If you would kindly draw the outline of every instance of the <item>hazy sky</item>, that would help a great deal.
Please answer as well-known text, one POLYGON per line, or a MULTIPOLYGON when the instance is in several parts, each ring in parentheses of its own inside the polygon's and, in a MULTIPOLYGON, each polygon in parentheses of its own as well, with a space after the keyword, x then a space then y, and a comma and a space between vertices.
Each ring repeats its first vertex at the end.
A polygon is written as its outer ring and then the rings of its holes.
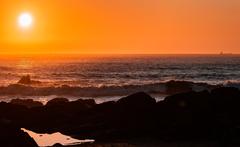
POLYGON ((217 53, 222 52, 240 53, 240 0, 1 0, 0 9, 0 52, 15 53, 35 53, 39 52, 44 53, 64 53, 128 53, 158 53, 162 54, 177 53, 217 53), (27 12, 31 13, 34 19, 34 23, 32 27, 28 29, 23 29, 18 26, 17 19, 22 12, 27 12))

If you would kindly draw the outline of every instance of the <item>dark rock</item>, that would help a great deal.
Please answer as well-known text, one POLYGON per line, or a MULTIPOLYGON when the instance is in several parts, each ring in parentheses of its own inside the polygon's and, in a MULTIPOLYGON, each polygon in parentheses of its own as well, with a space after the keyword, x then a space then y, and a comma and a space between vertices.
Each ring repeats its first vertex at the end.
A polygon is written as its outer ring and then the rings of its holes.
POLYGON ((27 76, 23 76, 18 82, 18 83, 23 84, 28 84, 26 85, 31 84, 31 82, 30 75, 25 75, 27 76))
POLYGON ((154 105, 156 102, 156 100, 147 94, 143 92, 138 92, 140 93, 136 93, 126 97, 122 98, 116 102, 120 106, 131 108, 135 108, 139 107, 138 108, 154 105))
POLYGON ((38 146, 34 140, 26 133, 21 130, 19 129, 21 128, 16 128, 12 126, 4 124, 0 122, 0 146, 5 147, 36 147, 38 146))
POLYGON ((92 111, 93 109, 95 113, 100 112, 107 113, 111 113, 113 110, 114 109, 116 108, 116 102, 114 101, 110 101, 106 102, 99 104, 94 107, 93 107, 92 111))
POLYGON ((40 81, 36 81, 32 80, 31 79, 30 75, 25 75, 27 76, 22 76, 20 80, 17 82, 20 84, 30 85, 31 84, 37 84, 42 83, 40 81))
POLYGON ((96 105, 96 103, 94 99, 78 99, 77 101, 73 101, 72 104, 80 105, 84 105, 86 107, 91 107, 95 105, 96 105))
POLYGON ((12 99, 10 103, 12 104, 25 106, 25 107, 29 108, 38 107, 40 107, 44 105, 42 103, 37 101, 33 101, 32 99, 12 99))
POLYGON ((52 146, 53 147, 63 147, 63 145, 59 143, 57 143, 52 146))
POLYGON ((170 94, 174 94, 179 93, 192 91, 192 87, 190 82, 182 81, 172 81, 174 80, 167 82, 166 85, 167 88, 166 93, 170 94))
POLYGON ((58 105, 63 105, 69 102, 70 101, 66 98, 55 98, 47 102, 46 106, 58 106, 56 105, 60 106, 58 105))
POLYGON ((49 101, 47 105, 42 107, 36 107, 29 109, 22 106, 4 103, 0 103, 0 120, 6 124, 14 124, 20 128, 25 128, 42 133, 47 133, 60 132, 81 139, 88 138, 100 141, 127 140, 145 138, 152 138, 160 140, 175 141, 183 141, 206 140, 216 141, 223 145, 234 144, 240 145, 240 115, 240 90, 233 88, 219 88, 211 91, 192 92, 193 91, 172 95, 167 97, 162 101, 156 103, 155 99, 145 93, 141 92, 125 97, 117 101, 107 102, 100 104, 96 104, 94 100, 79 100, 71 102, 64 98, 59 98, 49 101))

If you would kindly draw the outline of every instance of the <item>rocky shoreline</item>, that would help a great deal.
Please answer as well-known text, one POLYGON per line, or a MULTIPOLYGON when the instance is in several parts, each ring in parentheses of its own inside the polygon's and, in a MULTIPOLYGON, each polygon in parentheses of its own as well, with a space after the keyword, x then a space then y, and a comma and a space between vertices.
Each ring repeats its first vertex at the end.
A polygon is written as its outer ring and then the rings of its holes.
POLYGON ((80 99, 76 101, 71 102, 64 98, 59 98, 49 101, 46 105, 42 105, 32 100, 14 100, 10 103, 0 102, 0 146, 6 146, 15 147, 13 146, 33 147, 38 145, 28 135, 19 129, 24 128, 40 133, 47 133, 60 132, 78 139, 84 139, 88 138, 96 140, 97 142, 88 146, 111 143, 115 144, 123 143, 122 146, 129 145, 143 146, 148 142, 150 146, 158 143, 164 146, 174 146, 178 144, 185 144, 204 146, 236 146, 240 145, 240 91, 235 88, 222 88, 224 87, 206 91, 197 92, 191 91, 173 95, 166 97, 165 100, 158 102, 153 98, 144 92, 140 92, 120 99, 121 100, 107 102, 97 105, 93 99, 84 100, 80 99))

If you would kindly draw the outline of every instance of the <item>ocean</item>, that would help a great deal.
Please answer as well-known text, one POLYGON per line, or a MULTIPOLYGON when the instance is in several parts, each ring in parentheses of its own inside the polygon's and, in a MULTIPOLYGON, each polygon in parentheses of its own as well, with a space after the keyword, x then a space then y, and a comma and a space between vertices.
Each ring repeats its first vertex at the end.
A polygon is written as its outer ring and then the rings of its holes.
MULTIPOLYGON (((160 91, 164 91, 164 83, 172 80, 177 81, 184 81, 198 83, 205 83, 211 85, 219 85, 240 87, 240 55, 62 55, 50 56, 30 56, 4 57, 0 58, 0 98, 4 101, 14 98, 35 98, 41 101, 46 101, 55 97, 64 96, 71 99, 82 98, 96 98, 100 97, 102 99, 95 99, 99 102, 116 99, 122 96, 128 95, 138 91, 143 91, 156 94, 160 91), (15 85, 21 77, 26 75, 30 75, 32 80, 40 82, 38 84, 24 85, 28 88, 35 88, 31 94, 22 94, 22 91, 18 93, 19 87, 15 85), (60 87, 64 87, 65 90, 69 90, 69 92, 61 92, 64 89, 58 89, 60 92, 46 92, 60 87), (11 87, 14 92, 6 92, 5 87, 11 87), (35 91, 39 88, 42 93, 35 91), (18 89, 14 91, 14 88, 18 89)), ((156 96, 161 99, 164 94, 156 96)))

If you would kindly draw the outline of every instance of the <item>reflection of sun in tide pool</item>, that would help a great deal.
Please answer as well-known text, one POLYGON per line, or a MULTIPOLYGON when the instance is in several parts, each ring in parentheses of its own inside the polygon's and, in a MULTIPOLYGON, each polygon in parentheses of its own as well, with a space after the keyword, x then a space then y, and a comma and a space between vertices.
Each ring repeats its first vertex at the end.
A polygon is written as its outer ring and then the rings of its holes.
POLYGON ((22 130, 27 133, 32 137, 39 146, 52 146, 57 143, 59 143, 63 145, 76 145, 86 143, 90 143, 94 142, 94 140, 90 140, 88 139, 84 140, 80 140, 72 138, 69 136, 64 135, 58 132, 57 133, 49 134, 39 134, 29 130, 27 130, 23 128, 20 130, 22 130))

